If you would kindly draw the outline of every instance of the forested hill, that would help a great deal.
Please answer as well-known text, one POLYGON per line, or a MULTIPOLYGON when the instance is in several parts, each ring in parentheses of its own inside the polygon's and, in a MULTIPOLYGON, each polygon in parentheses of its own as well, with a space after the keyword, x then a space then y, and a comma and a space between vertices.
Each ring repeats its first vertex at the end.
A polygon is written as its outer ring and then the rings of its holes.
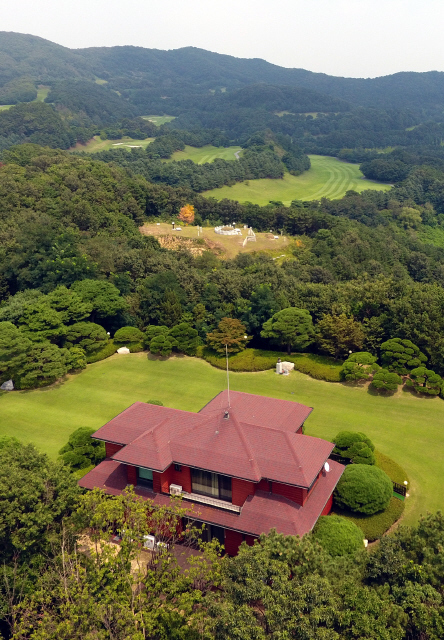
POLYGON ((127 92, 125 97, 135 105, 163 96, 164 103, 185 89, 195 94, 223 90, 228 92, 258 83, 308 89, 336 100, 348 101, 352 106, 372 106, 382 108, 409 108, 434 110, 444 103, 444 73, 433 71, 425 73, 406 72, 373 79, 342 78, 300 69, 290 69, 278 66, 259 59, 242 59, 190 47, 167 51, 129 46, 92 48, 72 50, 35 36, 9 32, 0 32, 0 88, 6 84, 27 78, 37 83, 51 83, 55 81, 80 79, 93 81, 97 78, 108 81, 108 88, 127 92))

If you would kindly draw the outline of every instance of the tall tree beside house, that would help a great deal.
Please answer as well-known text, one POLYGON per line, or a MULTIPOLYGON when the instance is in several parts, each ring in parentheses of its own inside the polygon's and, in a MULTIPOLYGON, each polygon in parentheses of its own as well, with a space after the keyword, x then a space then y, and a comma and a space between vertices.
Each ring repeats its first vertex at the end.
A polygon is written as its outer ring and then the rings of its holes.
POLYGON ((308 310, 290 307, 276 313, 268 320, 263 325, 261 336, 269 339, 273 342, 286 347, 288 354, 291 354, 292 348, 300 352, 313 342, 314 332, 312 318, 308 310))
POLYGON ((227 351, 230 353, 236 353, 243 350, 251 339, 252 338, 246 335, 246 326, 237 319, 224 317, 219 323, 217 329, 207 334, 207 342, 209 346, 219 353, 223 354, 227 351))

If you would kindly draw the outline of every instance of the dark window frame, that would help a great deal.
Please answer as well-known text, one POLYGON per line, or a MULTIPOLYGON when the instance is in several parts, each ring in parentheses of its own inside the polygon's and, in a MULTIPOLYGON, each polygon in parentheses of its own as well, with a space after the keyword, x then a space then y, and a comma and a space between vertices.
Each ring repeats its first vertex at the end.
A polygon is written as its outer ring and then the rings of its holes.
MULTIPOLYGON (((197 494, 231 503, 232 503, 232 477, 223 475, 213 472, 195 468, 191 468, 191 478, 192 492, 197 494), (200 481, 205 480, 205 474, 212 477, 207 479, 212 481, 206 486, 216 488, 216 483, 217 485, 217 494, 210 490, 206 491, 200 489, 196 489, 196 483, 194 479, 197 473, 200 475, 200 481), (217 478, 217 483, 213 481, 217 478)), ((204 483, 200 482, 201 486, 204 483)))

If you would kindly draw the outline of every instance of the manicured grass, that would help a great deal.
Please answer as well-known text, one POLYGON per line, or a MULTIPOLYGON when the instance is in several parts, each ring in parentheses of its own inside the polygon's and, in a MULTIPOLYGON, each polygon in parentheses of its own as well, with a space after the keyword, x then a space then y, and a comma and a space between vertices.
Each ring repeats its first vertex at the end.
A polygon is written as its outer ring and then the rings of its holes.
POLYGON ((382 190, 386 191, 391 188, 389 185, 365 179, 359 169, 359 165, 344 162, 336 158, 324 156, 311 155, 311 168, 298 177, 285 173, 283 179, 261 179, 247 181, 207 191, 203 195, 221 200, 226 198, 242 202, 250 202, 261 205, 266 205, 270 200, 281 201, 288 206, 292 200, 317 200, 323 197, 334 199, 341 198, 349 190, 360 192, 367 189, 382 190))
POLYGON ((37 96, 36 101, 44 102, 44 101, 48 95, 51 87, 43 85, 39 85, 37 88, 37 96))
MULTIPOLYGON (((331 440, 340 430, 362 430, 371 438, 377 449, 401 465, 410 478, 409 497, 405 502, 407 523, 416 522, 420 514, 444 508, 444 475, 441 468, 444 455, 444 401, 438 398, 421 398, 401 391, 391 398, 368 393, 366 387, 315 380, 295 371, 288 376, 278 376, 272 371, 254 373, 230 373, 230 387, 235 390, 297 401, 315 408, 306 422, 306 434, 331 440)), ((108 359, 88 366, 85 371, 52 388, 22 392, 3 392, 0 396, 0 434, 12 435, 24 441, 31 441, 54 457, 71 432, 82 426, 97 428, 134 402, 156 398, 167 406, 193 411, 198 410, 226 386, 226 373, 198 359, 176 357, 166 360, 148 360, 146 352, 122 356, 116 355, 108 359)))
MULTIPOLYGON (((197 235, 197 226, 182 227, 182 231, 172 231, 172 225, 167 223, 160 223, 159 225, 155 224, 146 224, 139 229, 144 235, 169 236, 173 235, 178 238, 192 238, 196 240, 199 238, 205 240, 207 250, 213 250, 219 255, 224 258, 234 258, 238 253, 242 252, 265 251, 278 260, 283 257, 291 256, 291 249, 293 245, 293 239, 284 236, 275 239, 273 234, 267 233, 257 233, 255 242, 247 241, 246 246, 242 246, 248 231, 243 229, 243 225, 239 224, 242 232, 242 236, 225 236, 216 234, 213 228, 203 227, 202 234, 197 235)), ((163 243, 161 237, 159 242, 163 243)), ((167 244, 167 248, 172 248, 167 244)))
POLYGON ((211 145, 207 145, 200 148, 188 146, 182 151, 175 152, 169 161, 175 160, 177 161, 190 159, 197 164, 212 162, 217 158, 228 160, 236 160, 236 155, 238 156, 242 155, 242 148, 238 146, 222 147, 216 147, 211 145))
POLYGON ((15 105, 0 105, 0 111, 6 110, 10 109, 10 108, 15 105))
POLYGON ((139 147, 146 148, 155 138, 147 138, 143 140, 135 140, 128 137, 124 137, 120 139, 110 140, 102 140, 99 136, 95 136, 85 144, 76 143, 76 146, 71 148, 70 151, 84 151, 90 153, 115 149, 124 148, 128 150, 139 147))
POLYGON ((161 126, 161 125, 169 122, 175 119, 175 116, 167 116, 149 115, 147 116, 142 116, 143 119, 148 120, 157 126, 161 126))

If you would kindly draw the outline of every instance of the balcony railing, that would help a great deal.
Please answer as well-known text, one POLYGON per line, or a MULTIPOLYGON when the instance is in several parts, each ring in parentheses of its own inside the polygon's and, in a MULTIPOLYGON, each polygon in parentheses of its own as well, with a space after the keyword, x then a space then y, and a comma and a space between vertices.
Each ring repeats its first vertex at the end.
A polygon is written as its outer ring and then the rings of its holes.
POLYGON ((182 499, 189 500, 195 502, 222 509, 237 513, 241 513, 241 507, 225 501, 218 499, 193 493, 182 492, 182 499))

